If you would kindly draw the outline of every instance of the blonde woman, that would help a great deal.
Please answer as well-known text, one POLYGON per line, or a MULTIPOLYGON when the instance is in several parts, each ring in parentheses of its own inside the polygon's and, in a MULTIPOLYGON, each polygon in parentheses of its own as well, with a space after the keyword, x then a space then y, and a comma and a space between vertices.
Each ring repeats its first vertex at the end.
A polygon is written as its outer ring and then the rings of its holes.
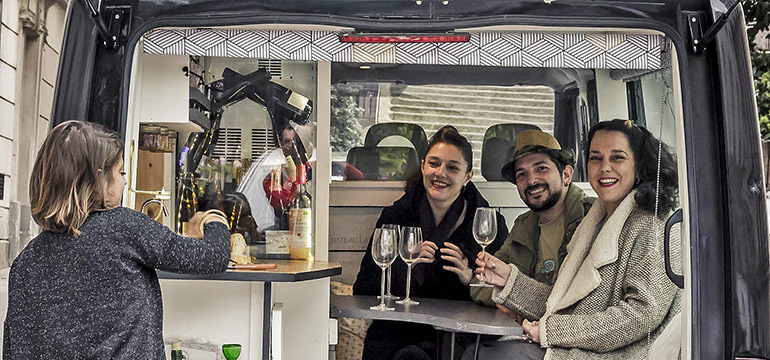
POLYGON ((80 121, 68 121, 55 127, 45 140, 38 154, 30 180, 30 198, 33 219, 45 230, 26 246, 13 263, 9 279, 9 307, 5 323, 3 359, 165 359, 162 332, 162 305, 160 288, 155 269, 186 273, 218 273, 226 270, 229 258, 229 232, 224 217, 214 214, 196 217, 196 221, 203 224, 204 234, 199 238, 182 237, 143 214, 120 206, 125 183, 122 140, 120 136, 97 125, 80 121))

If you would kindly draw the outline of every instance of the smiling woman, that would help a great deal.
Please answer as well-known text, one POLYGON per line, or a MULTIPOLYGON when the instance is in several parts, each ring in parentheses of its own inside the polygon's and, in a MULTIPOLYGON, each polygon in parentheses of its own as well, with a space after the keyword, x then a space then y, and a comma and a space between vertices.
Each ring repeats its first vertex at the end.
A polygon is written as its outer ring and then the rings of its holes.
POLYGON ((611 121, 601 122, 591 128, 588 135, 589 148, 587 150, 589 181, 599 198, 608 203, 608 208, 617 206, 632 189, 636 189, 635 200, 640 207, 663 219, 677 206, 678 192, 676 159, 670 151, 668 146, 657 139, 644 127, 638 126, 629 120, 616 119, 611 121))
POLYGON ((531 354, 523 358, 534 359, 547 358, 552 359, 645 358, 650 346, 668 324, 680 311, 680 290, 666 278, 662 248, 663 220, 674 207, 677 190, 675 161, 668 148, 643 128, 627 120, 613 120, 596 124, 588 134, 588 176, 590 184, 599 197, 576 229, 554 286, 539 286, 527 294, 527 301, 522 301, 521 290, 513 287, 523 276, 516 267, 494 267, 495 257, 486 256, 477 269, 497 287, 491 296, 494 302, 513 311, 535 314, 536 321, 522 321, 523 330, 535 344, 516 342, 503 342, 489 349, 481 349, 480 357, 490 359, 509 358, 508 353, 531 354))
MULTIPOLYGON (((424 241, 422 254, 413 270, 412 295, 418 297, 470 300, 468 285, 472 276, 471 260, 482 250, 472 236, 473 215, 478 207, 489 207, 488 203, 481 195, 471 181, 472 145, 452 126, 444 126, 436 132, 429 143, 427 153, 418 172, 413 175, 407 183, 404 195, 392 205, 383 209, 375 227, 381 227, 386 224, 421 227, 424 241)), ((375 321, 367 331, 363 359, 414 359, 425 358, 436 352, 436 331, 432 326, 386 321, 375 321)), ((371 238, 353 289, 355 295, 379 295, 381 271, 374 263, 371 256, 371 238)), ((392 266, 392 294, 404 297, 406 281, 407 267, 404 262, 396 261, 392 266)), ((498 213, 497 218, 498 229, 496 238, 486 249, 493 252, 499 249, 507 235, 507 228, 504 217, 498 213)))
POLYGON ((589 152, 588 165, 589 182, 600 198, 605 201, 608 216, 610 216, 625 197, 638 182, 636 171, 635 161, 630 148, 629 142, 626 137, 615 131, 602 130, 595 132, 589 152))

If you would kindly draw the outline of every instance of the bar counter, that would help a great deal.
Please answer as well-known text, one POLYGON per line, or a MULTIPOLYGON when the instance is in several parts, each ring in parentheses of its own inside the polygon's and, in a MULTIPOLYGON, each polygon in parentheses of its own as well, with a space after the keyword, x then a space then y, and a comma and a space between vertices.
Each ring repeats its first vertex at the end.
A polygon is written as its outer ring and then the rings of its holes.
POLYGON ((339 263, 318 261, 310 262, 303 260, 264 260, 259 263, 274 264, 278 265, 276 269, 260 270, 229 270, 224 273, 209 275, 195 275, 183 274, 161 271, 157 271, 159 279, 208 280, 239 281, 276 282, 293 282, 311 280, 335 276, 341 274, 342 268, 339 263))

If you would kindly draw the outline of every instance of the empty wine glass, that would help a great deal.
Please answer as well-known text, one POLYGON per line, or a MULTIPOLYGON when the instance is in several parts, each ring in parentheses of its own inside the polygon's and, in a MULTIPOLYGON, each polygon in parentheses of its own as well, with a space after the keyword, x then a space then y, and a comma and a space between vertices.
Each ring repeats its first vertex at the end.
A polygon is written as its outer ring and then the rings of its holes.
MULTIPOLYGON (((485 247, 490 244, 495 238, 497 234, 497 218, 496 209, 480 207, 476 209, 473 224, 473 234, 476 241, 482 248, 482 254, 485 254, 485 247)), ((491 287, 494 285, 487 284, 482 278, 482 281, 478 283, 471 283, 470 286, 485 287, 491 287)))
POLYGON ((396 309, 385 305, 385 269, 392 264, 396 257, 397 251, 397 246, 395 230, 391 229, 375 229, 373 237, 372 247, 371 249, 374 262, 382 268, 381 285, 381 304, 369 308, 373 310, 386 311, 391 311, 396 309))
POLYGON ((406 288, 406 297, 402 300, 396 301, 396 303, 406 305, 417 305, 420 303, 411 299, 410 298, 411 272, 411 268, 413 264, 419 257, 422 250, 423 241, 422 237, 421 228, 417 227, 403 227, 402 232, 401 239, 399 243, 399 254, 402 259, 408 266, 406 288))
MULTIPOLYGON (((392 266, 387 267, 386 290, 385 296, 386 300, 399 299, 399 297, 391 294, 392 267, 392 266)), ((397 244, 400 240, 401 230, 401 225, 391 224, 384 224, 380 227, 387 229, 393 229, 396 234, 396 238, 397 244)))
POLYGON ((222 347, 223 354, 227 360, 236 360, 239 356, 243 347, 239 344, 223 344, 222 347))

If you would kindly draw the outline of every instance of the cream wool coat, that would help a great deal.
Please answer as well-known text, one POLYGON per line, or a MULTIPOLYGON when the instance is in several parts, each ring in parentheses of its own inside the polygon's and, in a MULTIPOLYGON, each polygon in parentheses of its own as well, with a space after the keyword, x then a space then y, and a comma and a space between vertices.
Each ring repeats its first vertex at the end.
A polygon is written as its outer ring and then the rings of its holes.
MULTIPOLYGON (((540 345, 547 349, 545 359, 645 359, 649 348, 668 323, 679 311, 679 290, 665 275, 663 251, 663 221, 646 211, 637 208, 634 198, 635 192, 631 192, 621 203, 594 238, 597 227, 606 216, 605 204, 600 200, 596 201, 577 229, 568 247, 568 254, 560 269, 556 283, 551 287, 540 284, 518 272, 514 265, 505 287, 493 290, 493 301, 514 310, 540 317, 540 345)), ((672 251, 672 258, 678 259, 678 251, 672 251)))

